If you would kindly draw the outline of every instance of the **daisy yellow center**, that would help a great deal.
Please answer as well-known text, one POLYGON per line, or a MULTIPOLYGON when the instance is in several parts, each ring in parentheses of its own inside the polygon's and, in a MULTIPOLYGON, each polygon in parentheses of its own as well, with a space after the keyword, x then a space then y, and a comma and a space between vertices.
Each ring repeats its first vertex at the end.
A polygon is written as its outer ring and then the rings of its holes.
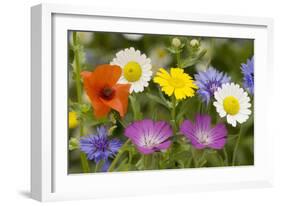
POLYGON ((130 82, 134 82, 139 80, 142 74, 142 70, 140 65, 136 62, 135 61, 131 61, 127 63, 124 67, 124 77, 130 82))
POLYGON ((240 105, 238 99, 232 96, 230 96, 226 97, 223 101, 223 105, 224 109, 227 113, 231 115, 235 115, 239 112, 240 108, 240 105))
POLYGON ((169 83, 172 87, 177 88, 181 88, 185 86, 185 83, 182 79, 178 78, 171 78, 169 81, 169 83))
POLYGON ((166 55, 166 51, 162 49, 160 49, 156 52, 158 52, 158 56, 161 58, 165 57, 166 55))

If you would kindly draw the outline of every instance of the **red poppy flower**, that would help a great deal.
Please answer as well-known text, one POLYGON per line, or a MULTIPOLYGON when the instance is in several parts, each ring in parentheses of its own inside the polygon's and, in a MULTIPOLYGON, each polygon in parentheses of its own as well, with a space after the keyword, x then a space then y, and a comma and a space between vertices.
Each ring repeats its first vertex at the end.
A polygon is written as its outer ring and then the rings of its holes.
POLYGON ((94 111, 94 115, 98 118, 104 117, 108 114, 111 109, 117 110, 122 118, 127 113, 128 102, 128 98, 129 94, 130 84, 116 84, 121 75, 122 71, 120 67, 115 65, 110 65, 104 64, 106 65, 101 65, 91 72, 85 71, 80 74, 83 78, 84 88, 91 101, 94 111))

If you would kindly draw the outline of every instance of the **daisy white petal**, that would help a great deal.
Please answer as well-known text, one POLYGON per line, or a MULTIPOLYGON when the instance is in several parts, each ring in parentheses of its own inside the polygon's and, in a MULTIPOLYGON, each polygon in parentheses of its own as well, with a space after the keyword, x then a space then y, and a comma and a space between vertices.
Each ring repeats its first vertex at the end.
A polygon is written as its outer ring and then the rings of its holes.
POLYGON ((145 54, 141 54, 140 50, 136 50, 132 47, 119 51, 116 55, 116 59, 115 57, 110 63, 112 65, 117 65, 121 67, 122 69, 122 75, 119 80, 118 82, 121 83, 127 83, 131 84, 130 91, 130 93, 135 92, 141 92, 145 89, 143 88, 148 86, 148 82, 150 81, 152 76, 152 73, 151 68, 152 70, 151 59, 147 58, 145 54))
POLYGON ((250 109, 251 106, 250 99, 247 92, 237 84, 231 83, 227 83, 222 85, 222 87, 217 90, 214 95, 215 99, 215 101, 213 104, 216 108, 217 113, 222 117, 227 116, 226 118, 227 122, 233 126, 234 127, 236 127, 237 123, 237 122, 241 124, 245 122, 246 122, 249 117, 250 114, 252 113, 250 109))

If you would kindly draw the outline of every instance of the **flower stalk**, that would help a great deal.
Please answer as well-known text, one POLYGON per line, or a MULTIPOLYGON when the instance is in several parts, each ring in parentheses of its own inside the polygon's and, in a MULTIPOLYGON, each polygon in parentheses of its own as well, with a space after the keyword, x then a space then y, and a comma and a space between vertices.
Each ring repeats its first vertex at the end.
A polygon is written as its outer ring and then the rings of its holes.
POLYGON ((232 166, 235 166, 236 162, 237 153, 241 137, 242 131, 242 125, 241 125, 238 137, 237 138, 233 153, 232 164, 232 166))
POLYGON ((116 165, 118 162, 120 158, 125 151, 125 149, 130 142, 130 139, 128 139, 122 146, 112 162, 108 169, 108 172, 113 172, 116 166, 116 165))
POLYGON ((171 122, 173 130, 174 135, 176 135, 177 131, 176 115, 176 108, 177 104, 176 99, 173 95, 171 99, 172 99, 171 117, 171 122))
MULTIPOLYGON (((82 103, 82 92, 80 74, 81 72, 79 54, 79 46, 77 32, 73 32, 73 36, 74 52, 75 64, 74 65, 76 72, 75 78, 77 97, 77 101, 80 106, 82 103)), ((85 153, 81 152, 80 151, 80 156, 82 168, 83 172, 86 173, 90 172, 90 169, 88 161, 85 153)), ((79 136, 81 137, 84 136, 83 119, 84 118, 80 118, 79 136)))

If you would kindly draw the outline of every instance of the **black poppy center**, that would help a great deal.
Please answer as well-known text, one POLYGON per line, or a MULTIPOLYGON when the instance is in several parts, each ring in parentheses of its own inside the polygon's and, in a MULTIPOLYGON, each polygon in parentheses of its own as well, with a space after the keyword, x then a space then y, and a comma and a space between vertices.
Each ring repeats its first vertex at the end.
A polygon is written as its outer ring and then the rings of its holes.
POLYGON ((104 87, 101 91, 101 96, 103 99, 110 100, 114 97, 115 92, 114 89, 113 89, 109 87, 104 87))

